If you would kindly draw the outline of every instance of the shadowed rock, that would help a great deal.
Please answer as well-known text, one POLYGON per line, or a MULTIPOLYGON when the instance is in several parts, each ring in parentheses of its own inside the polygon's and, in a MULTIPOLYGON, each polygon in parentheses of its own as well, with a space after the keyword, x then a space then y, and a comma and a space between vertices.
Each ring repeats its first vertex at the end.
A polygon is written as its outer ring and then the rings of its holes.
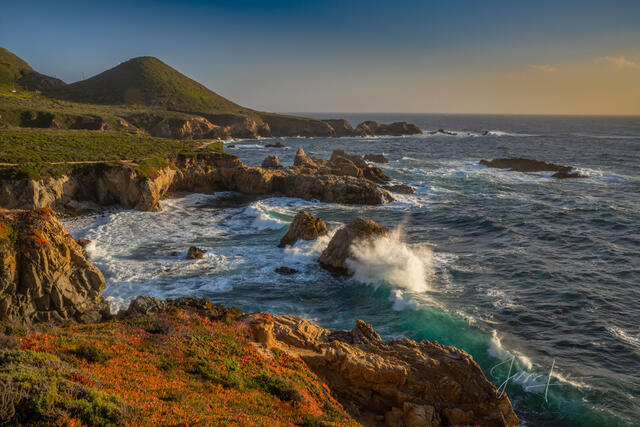
POLYGON ((389 233, 389 229, 380 225, 374 221, 370 219, 362 217, 358 217, 347 225, 336 232, 326 249, 321 254, 318 260, 322 267, 336 274, 348 275, 349 273, 346 263, 347 258, 351 257, 351 247, 354 242, 368 239, 372 239, 389 233))
POLYGON ((191 246, 188 250, 186 257, 186 259, 194 260, 195 259, 201 259, 203 258, 206 251, 200 249, 194 246, 191 246))
POLYGON ((403 194, 414 194, 415 192, 415 188, 407 185, 402 184, 399 184, 395 185, 390 185, 382 186, 383 189, 390 191, 394 193, 403 194))
POLYGON ((287 147, 280 141, 278 141, 272 144, 266 144, 265 147, 268 148, 283 148, 287 147))
POLYGON ((354 131, 354 135, 363 137, 366 136, 398 136, 407 135, 422 134, 422 130, 418 127, 416 125, 405 122, 395 122, 387 125, 381 124, 375 121, 366 121, 359 124, 354 131))
POLYGON ((323 220, 316 217, 308 211, 303 210, 297 213, 289 228, 288 232, 282 238, 278 246, 282 248, 288 246, 293 245, 299 239, 310 241, 316 239, 320 236, 326 235, 328 231, 326 225, 323 220))
POLYGON ((539 172, 546 171, 557 172, 551 176, 553 177, 562 179, 567 178, 585 178, 589 176, 579 174, 578 172, 571 173, 574 168, 569 166, 565 166, 531 159, 521 158, 497 158, 499 159, 488 160, 481 160, 480 164, 493 168, 504 169, 509 169, 513 171, 524 172, 539 172))
POLYGON ((280 266, 282 267, 277 267, 274 271, 279 274, 286 275, 292 275, 298 273, 299 271, 295 269, 284 266, 280 266))
POLYGON ((380 163, 384 164, 389 162, 387 158, 382 154, 376 154, 368 153, 364 155, 364 160, 370 161, 376 163, 380 163))
POLYGON ((82 248, 66 231, 48 208, 31 211, 0 211, 0 320, 26 324, 37 322, 72 320, 83 323, 96 322, 110 316, 108 305, 102 296, 102 291, 105 287, 105 280, 98 268, 88 262, 82 248))
POLYGON ((347 120, 341 119, 328 119, 323 121, 328 124, 334 129, 336 137, 353 136, 354 132, 352 127, 347 120))

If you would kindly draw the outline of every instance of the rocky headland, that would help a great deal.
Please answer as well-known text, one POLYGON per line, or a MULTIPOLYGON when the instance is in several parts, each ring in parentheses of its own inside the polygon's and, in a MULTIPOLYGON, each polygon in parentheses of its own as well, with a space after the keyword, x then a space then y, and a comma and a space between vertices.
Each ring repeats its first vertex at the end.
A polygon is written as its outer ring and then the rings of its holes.
POLYGON ((300 149, 292 166, 285 169, 276 167, 279 163, 275 157, 266 158, 265 167, 251 167, 244 164, 235 156, 226 153, 203 150, 179 155, 174 158, 157 162, 150 167, 120 163, 111 164, 101 163, 83 165, 66 174, 39 178, 15 178, 5 179, 0 182, 0 207, 8 209, 33 209, 49 207, 59 210, 74 210, 85 201, 99 206, 120 206, 124 208, 151 211, 159 210, 160 199, 174 192, 196 192, 210 194, 219 191, 236 191, 242 193, 259 195, 266 194, 351 204, 383 204, 394 199, 389 192, 379 187, 378 183, 384 183, 389 180, 379 169, 369 165, 359 156, 350 155, 343 150, 335 150, 330 160, 309 157, 300 149))

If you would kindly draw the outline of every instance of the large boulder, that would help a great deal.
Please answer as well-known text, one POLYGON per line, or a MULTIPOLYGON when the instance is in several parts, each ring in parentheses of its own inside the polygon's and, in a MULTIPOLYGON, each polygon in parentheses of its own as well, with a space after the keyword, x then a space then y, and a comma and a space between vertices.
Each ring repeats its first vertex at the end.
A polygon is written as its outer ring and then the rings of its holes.
POLYGON ((299 148, 294 160, 294 164, 290 171, 306 174, 348 176, 367 179, 376 183, 384 183, 390 180, 379 168, 369 165, 362 156, 351 154, 341 149, 334 150, 329 160, 325 160, 320 158, 307 156, 303 149, 299 148))
POLYGON ((346 261, 351 255, 351 248, 354 243, 369 239, 374 239, 389 233, 389 229, 380 225, 374 221, 370 219, 362 217, 358 217, 347 225, 336 232, 326 249, 321 254, 318 260, 321 266, 333 273, 345 275, 349 274, 346 261))
POLYGON ((299 238, 301 239, 309 241, 317 239, 320 236, 326 235, 328 233, 326 225, 322 219, 318 218, 308 211, 303 210, 297 213, 286 234, 282 238, 278 246, 281 248, 295 244, 299 238))
POLYGON ((31 211, 0 211, 0 321, 8 321, 23 324, 38 322, 71 320, 84 323, 101 321, 104 317, 109 317, 109 306, 101 294, 106 285, 105 280, 99 269, 87 261, 82 248, 66 231, 50 210, 45 208, 31 211))
POLYGON ((481 369, 469 354, 457 348, 427 341, 416 342, 405 338, 384 342, 371 325, 359 320, 351 331, 330 331, 296 316, 274 316, 263 313, 253 313, 242 318, 250 327, 255 341, 262 344, 265 353, 285 352, 291 356, 300 358, 324 381, 352 415, 365 426, 433 426, 466 425, 515 427, 519 421, 507 396, 498 392, 497 388, 486 378, 481 369))
POLYGON ((404 184, 396 184, 394 185, 390 185, 382 186, 382 188, 393 193, 404 194, 406 195, 415 193, 415 188, 404 184))
POLYGON ((509 169, 513 171, 524 172, 537 172, 546 171, 555 172, 552 177, 561 179, 572 178, 587 178, 588 176, 575 172, 571 172, 575 169, 573 167, 560 165, 531 159, 521 158, 497 158, 499 159, 488 160, 481 160, 479 164, 492 168, 505 169, 509 169))

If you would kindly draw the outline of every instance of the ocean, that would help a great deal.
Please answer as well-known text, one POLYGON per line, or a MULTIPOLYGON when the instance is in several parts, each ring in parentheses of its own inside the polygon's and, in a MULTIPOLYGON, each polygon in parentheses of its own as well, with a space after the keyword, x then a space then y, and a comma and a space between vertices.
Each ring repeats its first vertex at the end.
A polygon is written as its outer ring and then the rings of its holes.
POLYGON ((236 147, 226 149, 250 165, 259 165, 268 154, 277 154, 284 166, 290 165, 299 146, 309 155, 327 158, 338 147, 355 154, 384 153, 390 163, 378 166, 395 181, 416 187, 415 195, 395 195, 396 201, 383 206, 347 206, 288 198, 250 196, 233 193, 176 195, 161 202, 161 213, 115 210, 99 215, 68 219, 63 222, 74 237, 93 239, 88 249, 92 261, 102 269, 108 284, 105 292, 113 308, 125 307, 130 299, 143 293, 161 298, 189 295, 209 298, 215 303, 236 306, 246 312, 261 311, 302 316, 329 328, 352 329, 357 318, 370 322, 384 338, 405 337, 432 340, 463 349, 472 354, 490 380, 508 394, 523 425, 592 426, 635 425, 640 417, 640 117, 575 117, 454 115, 314 114, 321 118, 345 117, 354 125, 368 118, 385 123, 404 119, 426 130, 447 129, 459 134, 356 138, 281 138, 287 149, 263 148, 272 139, 235 141, 236 147), (280 250, 277 245, 298 210, 305 208, 326 221, 331 233, 357 216, 365 216, 393 229, 393 234, 371 246, 356 250, 350 264, 355 273, 351 278, 333 277, 315 262, 331 236, 280 250), (590 178, 558 180, 546 173, 523 173, 486 168, 477 162, 498 157, 524 157, 577 167, 590 178), (208 250, 203 260, 185 261, 186 250, 193 245, 208 250), (278 275, 273 268, 284 265, 300 271, 292 276, 278 275))

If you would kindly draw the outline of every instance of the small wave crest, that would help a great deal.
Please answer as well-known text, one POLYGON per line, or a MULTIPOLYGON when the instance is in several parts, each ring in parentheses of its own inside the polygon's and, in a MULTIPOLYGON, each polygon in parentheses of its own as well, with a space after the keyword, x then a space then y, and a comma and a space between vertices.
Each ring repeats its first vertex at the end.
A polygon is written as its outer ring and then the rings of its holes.
POLYGON ((429 290, 429 284, 433 275, 433 254, 431 249, 426 246, 411 246, 404 241, 404 233, 402 227, 397 227, 386 235, 370 240, 364 240, 354 243, 351 248, 352 256, 347 261, 348 268, 354 272, 354 278, 361 282, 374 285, 378 285, 385 282, 393 287, 419 293, 429 290))

